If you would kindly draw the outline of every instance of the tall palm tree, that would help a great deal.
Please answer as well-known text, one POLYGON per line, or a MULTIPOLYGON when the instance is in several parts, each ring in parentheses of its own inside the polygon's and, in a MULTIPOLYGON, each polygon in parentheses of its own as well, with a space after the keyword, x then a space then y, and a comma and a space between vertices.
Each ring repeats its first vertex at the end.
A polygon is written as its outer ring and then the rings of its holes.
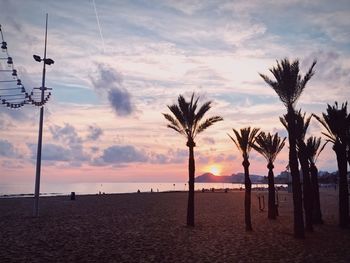
MULTIPOLYGON (((307 153, 306 152, 306 146, 305 139, 306 133, 310 123, 311 116, 306 118, 306 113, 302 114, 300 110, 295 113, 296 137, 298 158, 300 163, 302 172, 303 180, 303 200, 305 215, 305 229, 310 232, 314 231, 313 230, 312 219, 313 199, 312 201, 313 196, 311 183, 309 162, 307 153)), ((287 117, 285 115, 284 118, 280 118, 280 120, 284 126, 288 129, 287 117)))
POLYGON ((289 166, 291 171, 293 194, 294 216, 294 236, 297 238, 305 238, 302 206, 302 193, 301 189, 296 146, 296 137, 295 114, 295 105, 298 99, 305 88, 308 82, 314 74, 313 68, 316 64, 315 60, 304 77, 302 77, 299 71, 299 61, 295 60, 291 64, 288 59, 284 59, 279 62, 277 60, 277 66, 270 69, 270 72, 274 75, 275 80, 270 79, 268 76, 261 74, 260 75, 268 85, 273 88, 287 109, 288 134, 289 144, 289 166))
MULTIPOLYGON (((347 129, 347 136, 346 134, 347 140, 347 160, 349 164, 350 167, 350 121, 349 121, 347 129)), ((350 114, 349 115, 350 117, 350 114)))
POLYGON ((312 216, 314 225, 315 224, 323 224, 321 209, 320 203, 320 199, 318 179, 318 170, 316 166, 316 162, 318 157, 324 148, 326 144, 325 142, 321 147, 321 137, 317 138, 313 136, 312 136, 307 139, 306 146, 306 152, 309 160, 310 166, 311 183, 312 187, 313 199, 313 212, 312 216))
POLYGON ((341 108, 338 107, 338 103, 336 101, 334 106, 327 105, 327 113, 322 113, 322 117, 316 116, 318 115, 313 115, 322 125, 327 131, 321 133, 327 138, 326 141, 333 143, 333 149, 336 154, 338 167, 339 181, 339 226, 343 228, 347 227, 349 223, 349 200, 348 193, 347 170, 347 143, 349 139, 348 136, 348 129, 350 121, 350 114, 347 113, 347 102, 342 104, 341 108))
POLYGON ((242 164, 244 168, 245 188, 245 221, 246 231, 252 231, 251 216, 251 181, 249 175, 249 168, 250 164, 249 159, 249 154, 251 150, 255 140, 256 135, 260 129, 254 127, 251 131, 251 127, 247 127, 249 128, 244 128, 240 129, 240 132, 234 129, 233 130, 235 138, 228 134, 228 135, 237 147, 242 154, 243 160, 242 164))
POLYGON ((172 129, 184 136, 187 140, 186 146, 189 148, 189 161, 188 165, 189 175, 189 183, 188 181, 189 189, 187 215, 187 226, 194 226, 194 189, 195 171, 194 148, 196 145, 194 140, 198 134, 202 132, 215 123, 224 119, 219 116, 214 116, 202 121, 204 115, 208 112, 211 107, 211 101, 206 102, 197 110, 199 97, 195 98, 195 94, 193 93, 189 102, 180 94, 178 98, 178 104, 168 105, 169 110, 171 111, 172 115, 163 113, 164 117, 170 122, 167 127, 172 129))
POLYGON ((274 166, 273 164, 277 156, 283 148, 285 144, 286 137, 282 139, 278 136, 278 132, 273 135, 269 134, 271 133, 266 134, 265 132, 260 132, 256 138, 254 143, 253 148, 263 156, 268 162, 267 166, 268 170, 268 219, 276 219, 277 213, 278 215, 277 207, 275 203, 275 196, 274 175, 273 170, 274 166))

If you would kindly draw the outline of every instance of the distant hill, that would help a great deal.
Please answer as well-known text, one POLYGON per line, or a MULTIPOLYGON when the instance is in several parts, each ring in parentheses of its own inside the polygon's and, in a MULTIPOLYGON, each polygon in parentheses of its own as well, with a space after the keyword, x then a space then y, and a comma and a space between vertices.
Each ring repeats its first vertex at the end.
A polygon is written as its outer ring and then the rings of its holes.
MULTIPOLYGON (((242 173, 233 174, 229 176, 216 176, 211 173, 205 173, 195 178, 195 182, 204 183, 208 182, 213 183, 244 183, 244 174, 242 173)), ((334 172, 330 173, 326 171, 319 171, 318 176, 320 185, 321 184, 337 183, 338 177, 338 172, 334 172)), ((275 184, 286 184, 289 182, 291 182, 290 173, 286 171, 284 171, 279 174, 275 176, 275 184)), ((251 174, 250 177, 252 183, 267 183, 267 177, 265 176, 251 174)), ((348 172, 349 184, 350 182, 350 172, 348 172)), ((301 175, 301 181, 302 179, 302 173, 301 175)))
MULTIPOLYGON (((229 176, 216 176, 211 173, 205 173, 195 178, 195 182, 204 183, 208 182, 215 183, 244 183, 244 174, 242 173, 233 174, 229 176)), ((251 174, 250 177, 252 183, 261 183, 263 180, 263 176, 251 174)))

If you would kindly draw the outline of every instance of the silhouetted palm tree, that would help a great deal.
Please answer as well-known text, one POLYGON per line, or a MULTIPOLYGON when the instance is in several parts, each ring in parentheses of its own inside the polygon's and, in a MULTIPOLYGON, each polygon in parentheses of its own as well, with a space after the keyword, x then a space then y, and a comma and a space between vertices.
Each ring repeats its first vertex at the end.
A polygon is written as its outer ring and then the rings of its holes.
MULTIPOLYGON (((347 129, 347 136, 346 134, 347 140, 347 160, 349 164, 350 167, 350 121, 349 121, 347 129)), ((350 118, 349 116, 348 118, 350 118)), ((349 115, 350 117, 350 114, 349 115)))
POLYGON ((319 188, 318 179, 318 170, 316 166, 316 162, 319 155, 322 151, 324 148, 326 144, 321 145, 321 137, 317 138, 313 136, 312 136, 307 139, 306 148, 306 153, 307 153, 310 164, 310 169, 311 181, 313 197, 313 223, 316 224, 323 224, 321 209, 320 202, 319 188))
MULTIPOLYGON (((305 215, 305 229, 310 232, 314 231, 313 230, 312 222, 313 222, 312 218, 313 200, 312 201, 313 196, 311 183, 309 162, 308 157, 306 150, 305 136, 310 123, 311 117, 306 118, 305 113, 303 114, 301 113, 301 109, 295 113, 295 117, 297 149, 298 158, 300 163, 303 177, 303 200, 305 215)), ((284 118, 280 118, 280 120, 287 130, 288 130, 287 116, 284 114, 284 118)))
POLYGON ((306 117, 306 113, 302 114, 300 109, 296 114, 297 149, 298 153, 298 157, 301 167, 303 178, 303 200, 305 215, 305 229, 310 232, 314 231, 313 230, 313 221, 312 217, 313 211, 313 195, 311 182, 310 169, 308 157, 306 149, 306 144, 305 139, 307 130, 310 124, 311 116, 306 117))
POLYGON ((307 83, 314 74, 313 69, 316 63, 315 60, 304 77, 302 78, 299 71, 299 61, 295 60, 291 64, 288 59, 284 59, 279 62, 277 60, 277 66, 270 69, 270 71, 276 80, 271 80, 268 76, 261 74, 260 75, 268 85, 273 88, 287 109, 288 134, 289 144, 289 166, 291 171, 293 194, 294 216, 294 236, 298 238, 304 238, 304 227, 302 205, 302 193, 301 189, 296 146, 295 108, 294 108, 296 103, 307 83))
POLYGON ((245 188, 245 219, 246 231, 252 231, 251 216, 251 181, 249 175, 249 164, 250 166, 249 158, 249 154, 252 147, 254 143, 256 135, 260 129, 254 127, 252 130, 249 126, 248 128, 244 128, 240 129, 240 134, 237 130, 233 129, 234 134, 235 138, 231 137, 228 133, 228 135, 237 147, 242 154, 243 160, 242 164, 244 168, 245 188))
POLYGON ((334 106, 327 105, 327 113, 322 113, 322 117, 314 115, 317 120, 323 125, 326 131, 321 133, 326 136, 327 142, 331 142, 333 145, 333 149, 336 154, 338 167, 339 181, 339 226, 344 228, 348 226, 349 222, 349 200, 348 193, 347 170, 347 143, 349 139, 348 136, 348 129, 350 120, 350 116, 347 112, 347 103, 342 104, 341 108, 338 107, 338 103, 336 101, 334 106))
POLYGON ((189 162, 188 166, 189 172, 189 193, 188 198, 187 221, 187 226, 194 226, 194 189, 195 171, 194 148, 196 145, 194 140, 198 134, 202 132, 216 122, 224 120, 219 116, 211 117, 203 121, 202 120, 204 116, 211 107, 211 101, 206 102, 197 110, 199 97, 195 98, 194 92, 191 97, 190 101, 186 101, 182 95, 179 95, 178 100, 178 104, 167 106, 173 115, 163 113, 164 117, 169 121, 168 127, 185 136, 187 140, 186 144, 189 149, 189 162))
POLYGON ((277 206, 275 202, 275 196, 274 175, 273 170, 274 166, 273 164, 277 156, 284 147, 286 138, 281 139, 278 135, 278 133, 271 135, 270 133, 266 134, 264 132, 260 132, 256 138, 254 143, 253 148, 261 154, 268 162, 267 166, 268 170, 268 219, 276 219, 277 214, 278 216, 277 206))

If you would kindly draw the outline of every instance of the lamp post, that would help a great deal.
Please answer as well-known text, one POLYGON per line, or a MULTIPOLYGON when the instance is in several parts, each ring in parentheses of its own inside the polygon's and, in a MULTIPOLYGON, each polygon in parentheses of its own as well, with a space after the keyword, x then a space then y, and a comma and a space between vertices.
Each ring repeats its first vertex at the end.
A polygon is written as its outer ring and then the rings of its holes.
POLYGON ((40 110, 39 127, 37 154, 36 170, 35 187, 34 204, 33 215, 35 217, 37 217, 39 213, 39 206, 40 184, 41 164, 42 142, 43 125, 44 105, 44 94, 46 89, 45 84, 46 65, 50 65, 55 63, 54 62, 51 58, 46 58, 47 38, 48 13, 47 15, 46 13, 46 20, 45 39, 44 54, 44 58, 41 58, 41 57, 37 55, 33 55, 34 60, 38 62, 43 62, 42 82, 41 91, 41 103, 40 101, 41 106, 40 110))

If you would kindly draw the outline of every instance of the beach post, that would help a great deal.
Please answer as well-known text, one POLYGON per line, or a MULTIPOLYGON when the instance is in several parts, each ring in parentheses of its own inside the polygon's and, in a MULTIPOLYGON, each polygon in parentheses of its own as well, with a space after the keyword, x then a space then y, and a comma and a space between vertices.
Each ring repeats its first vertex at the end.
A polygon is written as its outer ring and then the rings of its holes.
POLYGON ((44 57, 42 58, 37 55, 33 55, 34 60, 38 62, 43 62, 42 82, 41 91, 41 103, 39 123, 38 143, 37 150, 36 175, 35 180, 35 186, 34 203, 33 216, 38 218, 39 212, 39 206, 40 184, 41 163, 42 147, 42 142, 43 126, 44 104, 44 94, 46 89, 45 85, 46 65, 54 64, 54 61, 51 59, 46 57, 47 43, 47 34, 48 18, 48 14, 46 14, 45 40, 44 51, 44 57))

